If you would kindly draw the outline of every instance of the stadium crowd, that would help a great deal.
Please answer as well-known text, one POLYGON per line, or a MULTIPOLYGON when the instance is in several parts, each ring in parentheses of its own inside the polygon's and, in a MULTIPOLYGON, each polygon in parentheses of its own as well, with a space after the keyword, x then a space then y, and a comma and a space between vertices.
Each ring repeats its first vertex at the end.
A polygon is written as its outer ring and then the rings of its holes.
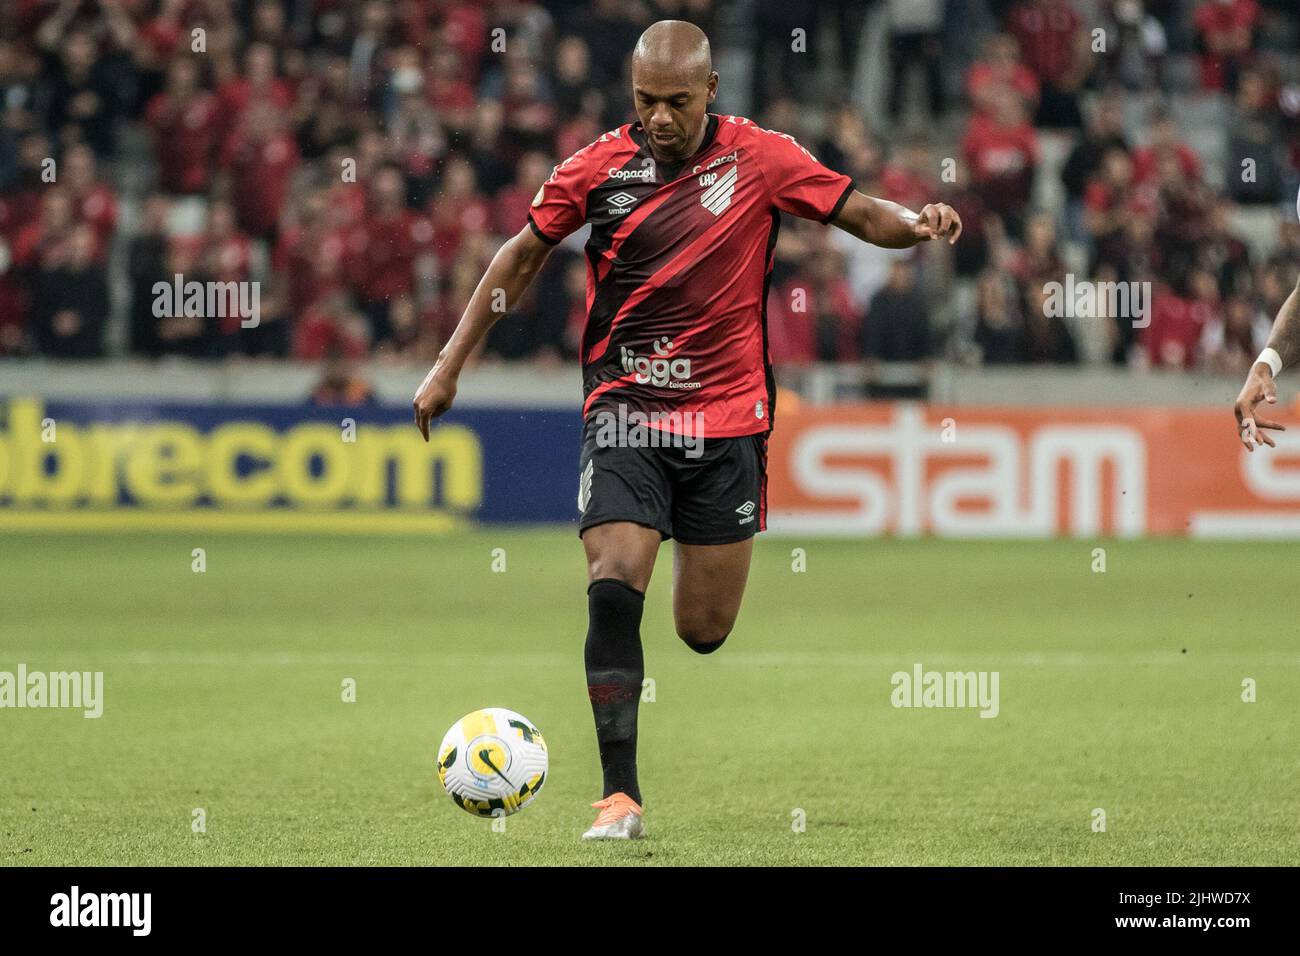
MULTIPOLYGON (((950 359, 989 363, 1115 363, 1238 372, 1255 354, 1300 265, 1300 229, 1290 219, 1262 257, 1237 227, 1243 209, 1283 210, 1300 184, 1299 16, 1292 0, 364 0, 11 0, 0 13, 0 355, 360 358, 427 363, 446 339, 500 241, 523 227, 530 200, 555 163, 633 116, 626 65, 638 33, 656 18, 691 18, 713 37, 716 66, 739 50, 750 65, 743 105, 760 124, 794 134, 824 163, 853 176, 860 190, 912 206, 947 200, 964 216, 965 236, 952 250, 884 254, 815 224, 785 219, 769 303, 770 344, 775 362, 950 359), (156 313, 153 286, 178 274, 198 280, 260 282, 260 322, 156 313), (1059 315, 1047 304, 1049 286, 1070 276, 1102 282, 1150 282, 1155 294, 1145 329, 1125 315, 1059 315), (1209 164, 1185 136, 1176 101, 1219 107, 1217 163, 1209 164), (854 98, 874 23, 884 29, 881 110, 854 98), (114 316, 124 316, 124 335, 106 335, 114 316), (789 38, 805 29, 805 50, 789 38)), ((573 355, 584 314, 586 271, 579 241, 564 242, 521 304, 490 334, 483 359, 558 363, 573 355)), ((716 112, 736 112, 724 71, 716 112)))

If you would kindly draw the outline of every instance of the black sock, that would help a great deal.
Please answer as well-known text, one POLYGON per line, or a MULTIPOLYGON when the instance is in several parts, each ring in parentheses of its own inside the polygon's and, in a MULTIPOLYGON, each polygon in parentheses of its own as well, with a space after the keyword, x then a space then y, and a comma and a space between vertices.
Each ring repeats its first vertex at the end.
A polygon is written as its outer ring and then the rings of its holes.
POLYGON ((591 702, 604 777, 604 797, 622 791, 641 804, 636 766, 637 717, 644 673, 643 654, 639 631, 644 601, 643 593, 616 579, 604 578, 592 582, 588 589, 589 603, 589 627, 584 654, 589 698, 591 702))

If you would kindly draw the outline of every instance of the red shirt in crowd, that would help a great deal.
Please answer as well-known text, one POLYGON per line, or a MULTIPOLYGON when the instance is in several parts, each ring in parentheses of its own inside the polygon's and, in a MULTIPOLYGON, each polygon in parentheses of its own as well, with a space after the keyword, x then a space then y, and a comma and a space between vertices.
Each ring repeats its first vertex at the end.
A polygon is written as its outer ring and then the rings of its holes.
POLYGON ((146 121, 154 136, 156 156, 160 165, 160 186, 168 193, 189 194, 205 192, 209 187, 220 145, 222 127, 220 105, 216 97, 208 93, 199 93, 186 104, 177 104, 168 93, 164 92, 153 97, 146 110, 146 121))
POLYGON ((809 277, 796 275, 773 290, 768 300, 768 343, 770 359, 774 364, 796 363, 803 364, 818 361, 816 327, 817 317, 829 313, 835 317, 836 326, 836 359, 847 360, 854 354, 853 339, 857 319, 848 282, 841 277, 821 284, 809 277))
POLYGON ((280 131, 263 140, 256 140, 238 131, 227 141, 222 163, 232 173, 232 200, 236 208, 240 225, 255 235, 266 235, 275 227, 290 187, 293 174, 299 164, 300 156, 295 140, 288 132, 280 131))
POLYGON ((1222 90, 1225 85, 1224 59, 1211 51, 1211 47, 1221 39, 1226 40, 1231 33, 1240 30, 1253 30, 1260 13, 1256 0, 1231 0, 1227 3, 1211 0, 1202 4, 1194 10, 1193 20, 1206 49, 1200 60, 1202 88, 1209 90, 1222 90))
POLYGON ((1193 368, 1198 360, 1198 347, 1207 320, 1212 310, 1207 304, 1178 296, 1168 288, 1160 287, 1155 293, 1150 323, 1142 332, 1142 343, 1152 366, 1180 366, 1187 369, 1193 368))
MULTIPOLYGON (((1040 94, 1040 83, 1035 73, 1023 64, 1015 64, 1008 84, 1022 99, 1030 107, 1038 101, 1040 94)), ((970 100, 978 106, 980 97, 984 91, 997 82, 1006 82, 999 79, 994 67, 987 63, 976 63, 970 69, 967 80, 967 92, 970 100)))
POLYGON ((989 209, 999 212, 1013 212, 1022 208, 1028 201, 1032 184, 1033 168, 1037 165, 1039 153, 1036 134, 1032 126, 1026 122, 1011 126, 1000 125, 987 116, 975 115, 962 144, 963 154, 971 171, 972 181, 983 197, 989 209))
POLYGON ((117 205, 116 198, 109 187, 101 183, 97 183, 84 194, 74 198, 76 214, 79 220, 91 226, 96 238, 95 251, 96 262, 103 262, 107 257, 108 249, 114 233, 117 219, 117 205))
POLYGON ((346 246, 346 234, 340 229, 327 230, 324 234, 310 233, 299 227, 282 233, 272 258, 273 269, 285 276, 290 314, 295 317, 302 315, 313 304, 343 288, 345 279, 343 257, 346 246))
POLYGON ((1022 3, 1013 9, 1008 19, 1009 30, 1019 41, 1023 61, 1043 83, 1056 85, 1075 65, 1077 36, 1082 20, 1069 0, 1047 0, 1041 3, 1033 2, 1022 3))
MULTIPOLYGON (((1142 147, 1132 154, 1134 182, 1152 181, 1156 174, 1161 152, 1154 147, 1142 147)), ((1198 181, 1201 177, 1201 162, 1195 151, 1182 142, 1170 147, 1175 154, 1184 178, 1198 181)))
POLYGON ((414 272, 415 261, 432 243, 434 230, 427 217, 408 209, 404 209, 391 218, 380 218, 370 214, 351 234, 348 241, 348 259, 351 283, 363 300, 374 302, 413 292, 415 283, 414 272))
MULTIPOLYGON (((434 250, 443 269, 449 269, 453 263, 465 233, 488 231, 492 225, 492 208, 482 196, 475 194, 470 196, 443 196, 430 203, 431 221, 435 236, 434 250)), ((512 221, 504 231, 509 234, 514 233, 527 218, 529 205, 532 198, 530 194, 518 219, 512 221)))

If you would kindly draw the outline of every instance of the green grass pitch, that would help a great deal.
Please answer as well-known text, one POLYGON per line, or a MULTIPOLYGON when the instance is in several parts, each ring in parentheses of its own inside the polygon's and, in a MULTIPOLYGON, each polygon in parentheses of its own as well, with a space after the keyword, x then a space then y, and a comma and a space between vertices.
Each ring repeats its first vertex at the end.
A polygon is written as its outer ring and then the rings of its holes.
POLYGON ((232 534, 14 535, 0 536, 0 670, 103 670, 105 713, 96 721, 69 710, 0 710, 0 864, 951 864, 1148 865, 1294 864, 1300 858, 1299 651, 1293 598, 1295 545, 1143 541, 968 542, 760 539, 742 617, 725 648, 710 657, 695 656, 672 634, 667 547, 649 594, 642 636, 656 701, 641 704, 640 764, 649 838, 636 844, 581 844, 599 789, 598 762, 584 685, 585 583, 580 544, 571 530, 484 530, 438 538, 232 534), (504 706, 525 713, 547 735, 552 768, 540 798, 498 831, 453 806, 435 781, 435 749, 447 726, 481 706, 504 706), (1000 672, 1000 715, 983 720, 975 710, 893 708, 890 676, 919 662, 927 669, 1000 672), (191 572, 192 548, 206 548, 207 572, 191 572), (1095 546, 1106 548, 1106 573, 1091 571, 1095 546), (1258 700, 1242 702, 1242 679, 1256 680, 1258 700), (343 679, 356 680, 357 702, 342 702, 343 679), (806 549, 806 572, 792 572, 794 547, 806 549), (506 572, 492 572, 494 548, 505 549, 506 572), (205 810, 206 833, 192 832, 194 809, 205 810), (1105 810, 1106 832, 1093 832, 1093 809, 1105 810))

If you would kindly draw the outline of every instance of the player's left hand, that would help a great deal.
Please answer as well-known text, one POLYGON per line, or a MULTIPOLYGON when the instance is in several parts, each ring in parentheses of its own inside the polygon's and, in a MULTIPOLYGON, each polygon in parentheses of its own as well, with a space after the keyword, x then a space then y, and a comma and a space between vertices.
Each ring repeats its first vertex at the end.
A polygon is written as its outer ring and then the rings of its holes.
POLYGON ((920 240, 929 240, 947 238, 950 245, 954 243, 961 234, 962 224, 958 213, 946 203, 926 204, 921 210, 913 227, 913 233, 920 240))
POLYGON ((1262 445, 1276 447, 1275 441, 1264 429, 1284 431, 1284 426, 1279 423, 1261 418, 1254 414, 1259 403, 1277 404, 1276 387, 1270 367, 1261 361, 1253 365, 1234 406, 1234 411, 1238 426, 1238 437, 1244 447, 1250 452, 1262 445))

